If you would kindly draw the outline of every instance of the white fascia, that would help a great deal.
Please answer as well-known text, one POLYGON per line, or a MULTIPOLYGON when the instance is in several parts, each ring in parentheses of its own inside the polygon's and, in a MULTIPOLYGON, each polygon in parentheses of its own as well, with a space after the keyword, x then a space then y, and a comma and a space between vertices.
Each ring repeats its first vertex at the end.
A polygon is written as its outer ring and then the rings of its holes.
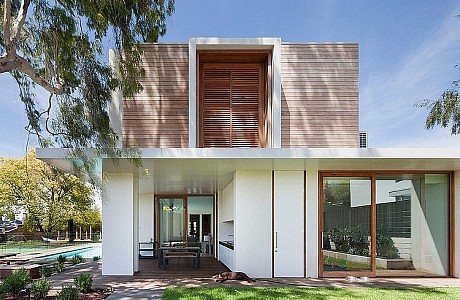
POLYGON ((189 148, 197 148, 197 85, 197 63, 196 50, 259 50, 272 49, 272 76, 273 80, 272 89, 272 105, 271 109, 272 127, 272 148, 281 148, 281 38, 221 38, 210 37, 206 38, 190 38, 189 41, 189 148))

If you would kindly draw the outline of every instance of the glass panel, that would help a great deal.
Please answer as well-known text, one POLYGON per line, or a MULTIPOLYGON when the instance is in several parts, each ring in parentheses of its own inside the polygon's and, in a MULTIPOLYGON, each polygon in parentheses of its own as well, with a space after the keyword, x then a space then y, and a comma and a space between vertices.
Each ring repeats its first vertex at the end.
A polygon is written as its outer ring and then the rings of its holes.
POLYGON ((371 180, 366 177, 323 177, 323 243, 322 247, 323 259, 323 269, 325 272, 330 271, 362 271, 371 269, 370 250, 370 218, 371 196, 371 180))
POLYGON ((160 207, 160 245, 171 245, 185 242, 184 241, 184 236, 183 232, 184 228, 184 199, 178 198, 162 198, 159 203, 160 207))
POLYGON ((208 240, 212 234, 212 229, 211 216, 213 212, 213 206, 214 200, 213 196, 189 196, 187 201, 188 205, 189 221, 189 242, 203 242, 205 239, 208 240), (194 227, 195 231, 191 231, 192 227, 194 227), (203 236, 207 236, 206 238, 203 236))
POLYGON ((449 244, 448 233, 449 219, 448 215, 449 195, 449 176, 445 174, 406 174, 404 175, 391 175, 377 176, 376 189, 377 234, 376 239, 377 246, 376 275, 380 276, 403 275, 415 276, 448 275, 449 244))

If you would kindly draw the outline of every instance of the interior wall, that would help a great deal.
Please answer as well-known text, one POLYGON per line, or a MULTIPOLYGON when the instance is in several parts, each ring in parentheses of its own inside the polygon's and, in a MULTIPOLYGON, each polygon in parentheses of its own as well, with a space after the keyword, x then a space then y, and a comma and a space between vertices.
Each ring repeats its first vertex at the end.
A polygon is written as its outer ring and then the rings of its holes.
POLYGON ((106 173, 107 182, 104 189, 102 205, 102 220, 103 232, 102 255, 103 259, 102 270, 102 275, 133 275, 134 267, 133 247, 134 241, 134 223, 133 219, 134 209, 134 179, 133 174, 129 173, 106 173))
POLYGON ((235 230, 234 236, 235 242, 234 246, 235 250, 235 269, 246 272, 250 277, 267 278, 272 277, 272 188, 271 171, 237 171, 235 174, 235 230))

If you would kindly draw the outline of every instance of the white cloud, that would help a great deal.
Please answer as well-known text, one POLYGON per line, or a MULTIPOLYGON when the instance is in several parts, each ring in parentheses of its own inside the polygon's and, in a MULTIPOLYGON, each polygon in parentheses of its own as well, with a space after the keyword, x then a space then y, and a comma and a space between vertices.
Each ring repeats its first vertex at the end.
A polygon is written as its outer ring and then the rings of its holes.
MULTIPOLYGON (((423 42, 399 64, 397 68, 385 73, 383 72, 369 79, 367 85, 362 87, 360 96, 361 108, 360 128, 373 135, 378 146, 386 146, 399 144, 398 140, 415 140, 419 139, 419 143, 430 144, 435 143, 421 140, 435 138, 432 134, 425 135, 423 130, 427 111, 413 107, 414 102, 427 98, 434 98, 440 95, 444 89, 449 88, 451 81, 458 78, 458 71, 454 69, 454 65, 460 62, 460 20, 449 15, 445 17, 444 21, 434 32, 430 39, 423 42), (420 137, 414 136, 419 133, 420 137)), ((448 144, 451 138, 442 138, 448 144)), ((438 143, 436 147, 445 147, 438 143)), ((400 146, 408 147, 408 143, 400 146)))

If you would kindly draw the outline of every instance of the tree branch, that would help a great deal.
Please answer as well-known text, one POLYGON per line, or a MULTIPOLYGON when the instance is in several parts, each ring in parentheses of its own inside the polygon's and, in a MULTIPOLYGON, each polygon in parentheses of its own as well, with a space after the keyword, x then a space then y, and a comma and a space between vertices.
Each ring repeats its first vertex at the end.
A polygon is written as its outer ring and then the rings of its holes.
POLYGON ((2 73, 9 72, 15 70, 21 71, 27 75, 37 84, 41 86, 51 93, 56 94, 62 94, 63 92, 61 83, 57 83, 54 86, 44 78, 39 75, 28 61, 21 57, 16 54, 13 59, 9 58, 8 56, 4 57, 0 57, 0 74, 2 73))
POLYGON ((29 5, 30 5, 30 0, 23 0, 19 11, 18 16, 13 26, 11 41, 13 42, 14 47, 16 47, 19 36, 20 31, 22 28, 25 22, 29 5))
POLYGON ((9 52, 9 48, 11 40, 10 38, 11 32, 11 18, 11 0, 5 0, 4 6, 3 27, 3 36, 5 47, 5 51, 7 55, 9 52))

